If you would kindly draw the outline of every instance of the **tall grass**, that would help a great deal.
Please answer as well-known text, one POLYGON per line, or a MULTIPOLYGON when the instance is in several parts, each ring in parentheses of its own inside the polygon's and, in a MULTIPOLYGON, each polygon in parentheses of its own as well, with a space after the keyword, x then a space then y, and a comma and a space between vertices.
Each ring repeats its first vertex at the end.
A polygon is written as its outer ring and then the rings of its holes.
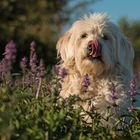
MULTIPOLYGON (((61 85, 60 82, 67 73, 66 69, 60 70, 58 73, 58 68, 54 66, 50 72, 47 71, 42 59, 38 60, 35 50, 36 50, 36 43, 33 41, 30 45, 30 58, 23 57, 19 65, 21 72, 19 73, 12 73, 13 65, 15 61, 17 52, 16 48, 16 44, 11 40, 6 46, 3 54, 3 58, 0 62, 0 139, 3 140, 63 140, 91 140, 95 139, 104 140, 110 140, 115 139, 119 140, 126 139, 132 139, 136 140, 140 139, 140 112, 135 106, 136 99, 135 98, 135 76, 131 82, 130 88, 131 100, 130 98, 131 105, 128 109, 128 114, 120 117, 116 123, 113 128, 108 128, 103 126, 101 122, 101 116, 92 110, 88 112, 81 107, 77 108, 74 108, 74 104, 79 98, 75 96, 71 96, 65 100, 61 100, 59 93, 61 89, 61 85), (91 117, 92 121, 90 124, 83 119, 85 114, 91 117), (116 127, 121 124, 121 128, 116 127), (129 122, 124 120, 129 120, 129 122)), ((89 82, 87 75, 84 76, 83 86, 88 86, 89 82)))

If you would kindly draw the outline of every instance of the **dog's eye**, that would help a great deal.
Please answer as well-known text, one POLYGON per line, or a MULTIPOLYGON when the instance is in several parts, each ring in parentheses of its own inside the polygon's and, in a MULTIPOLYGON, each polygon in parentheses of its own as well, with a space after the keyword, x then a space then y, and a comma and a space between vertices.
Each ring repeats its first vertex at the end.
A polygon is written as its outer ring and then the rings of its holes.
POLYGON ((87 37, 87 35, 88 34, 84 33, 80 36, 82 39, 87 37))
POLYGON ((109 40, 109 37, 105 34, 103 34, 102 37, 102 39, 107 40, 109 40))

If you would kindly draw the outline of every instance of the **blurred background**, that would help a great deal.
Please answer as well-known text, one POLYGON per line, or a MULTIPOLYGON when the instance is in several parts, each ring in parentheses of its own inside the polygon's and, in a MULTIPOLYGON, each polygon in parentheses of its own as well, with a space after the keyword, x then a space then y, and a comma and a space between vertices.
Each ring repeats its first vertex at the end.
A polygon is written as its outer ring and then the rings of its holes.
POLYGON ((16 42, 18 50, 17 63, 20 61, 23 56, 29 56, 29 47, 32 40, 34 40, 37 44, 37 51, 38 57, 43 58, 47 66, 51 66, 57 63, 56 57, 56 53, 55 46, 58 39, 71 25, 73 21, 77 19, 83 15, 92 12, 107 12, 111 20, 120 26, 125 35, 129 38, 133 45, 136 54, 134 63, 135 69, 135 73, 140 76, 140 15, 140 11, 139 4, 140 6, 140 1, 136 0, 119 0, 115 1, 109 0, 0 0, 0 55, 1 59, 3 54, 5 45, 11 40, 13 40, 16 42))

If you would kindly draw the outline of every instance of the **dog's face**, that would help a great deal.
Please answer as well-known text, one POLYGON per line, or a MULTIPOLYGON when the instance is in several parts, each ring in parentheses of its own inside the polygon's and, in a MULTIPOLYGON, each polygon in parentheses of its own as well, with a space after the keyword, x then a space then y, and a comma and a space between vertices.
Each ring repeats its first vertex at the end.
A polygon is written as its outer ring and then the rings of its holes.
POLYGON ((130 75, 132 72, 132 67, 134 55, 134 53, 133 49, 128 41, 116 25, 109 21, 106 15, 104 14, 96 13, 85 17, 75 22, 72 26, 69 31, 64 34, 64 36, 60 38, 57 44, 57 47, 58 53, 61 57, 65 66, 68 66, 68 69, 73 69, 74 67, 78 70, 81 75, 87 74, 95 76, 99 76, 105 72, 113 72, 113 71, 117 66, 118 67, 125 70, 123 71, 127 71, 130 75))

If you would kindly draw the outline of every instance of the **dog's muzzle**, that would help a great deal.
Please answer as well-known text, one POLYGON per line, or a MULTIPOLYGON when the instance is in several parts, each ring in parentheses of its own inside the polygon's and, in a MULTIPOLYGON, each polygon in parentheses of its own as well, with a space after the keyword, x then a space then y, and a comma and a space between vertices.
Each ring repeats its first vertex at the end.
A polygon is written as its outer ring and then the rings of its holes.
POLYGON ((99 40, 92 40, 90 41, 89 41, 87 49, 88 51, 88 55, 92 57, 93 58, 97 58, 101 56, 101 46, 99 42, 97 41, 99 40))

